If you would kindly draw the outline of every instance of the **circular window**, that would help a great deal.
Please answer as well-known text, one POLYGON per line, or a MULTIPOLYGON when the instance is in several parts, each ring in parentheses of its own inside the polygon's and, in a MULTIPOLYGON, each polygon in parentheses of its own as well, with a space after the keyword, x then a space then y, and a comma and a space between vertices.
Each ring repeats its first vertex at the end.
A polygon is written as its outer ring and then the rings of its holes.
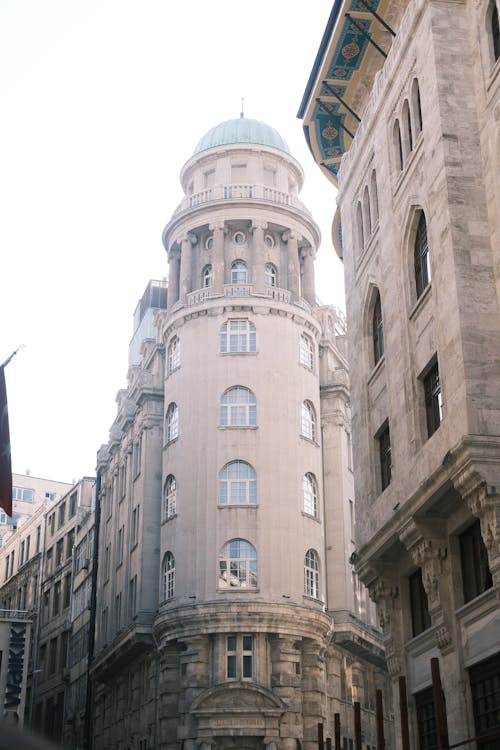
POLYGON ((240 245, 245 243, 246 238, 244 233, 240 231, 237 231, 233 236, 233 241, 234 243, 240 245))
POLYGON ((266 234, 264 239, 265 243, 268 247, 274 247, 275 244, 274 239, 271 235, 267 234, 266 234))
POLYGON ((205 247, 207 250, 211 250, 213 246, 213 237, 211 236, 207 238, 205 242, 205 247))

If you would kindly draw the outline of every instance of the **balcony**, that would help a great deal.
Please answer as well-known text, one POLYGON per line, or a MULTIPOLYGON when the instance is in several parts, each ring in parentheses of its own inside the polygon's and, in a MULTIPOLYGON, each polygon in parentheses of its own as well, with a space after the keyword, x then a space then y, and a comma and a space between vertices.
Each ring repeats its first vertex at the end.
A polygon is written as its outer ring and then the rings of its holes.
MULTIPOLYGON (((252 296, 267 299, 271 299, 278 302, 290 304, 291 300, 291 295, 290 291, 282 288, 274 287, 265 287, 264 290, 256 292, 251 284, 228 284, 223 287, 223 292, 216 291, 210 287, 197 290, 187 295, 187 306, 197 305, 211 299, 234 298, 247 298, 252 296)), ((304 300, 296 300, 296 304, 310 310, 310 308, 304 300)), ((181 301, 177 301, 172 309, 173 313, 182 307, 181 301)))
POLYGON ((174 212, 174 216, 197 207, 211 203, 226 201, 246 201, 267 202, 280 205, 293 207, 310 217, 310 213, 305 205, 295 194, 283 192, 271 187, 258 184, 230 184, 228 185, 216 185, 185 197, 174 212))

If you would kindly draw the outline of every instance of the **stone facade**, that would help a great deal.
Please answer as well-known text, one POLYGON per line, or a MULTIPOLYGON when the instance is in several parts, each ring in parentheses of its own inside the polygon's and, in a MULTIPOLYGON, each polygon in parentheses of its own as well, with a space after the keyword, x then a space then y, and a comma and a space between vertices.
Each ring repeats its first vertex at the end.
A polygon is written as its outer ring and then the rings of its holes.
MULTIPOLYGON (((242 119, 211 130, 180 173, 185 196, 163 233, 170 268, 166 309, 160 303, 154 332, 140 346, 141 362, 131 361, 127 388, 118 394, 118 413, 107 444, 97 454, 101 487, 96 642, 92 673, 95 684, 95 748, 107 748, 281 748, 316 747, 318 721, 332 737, 334 712, 343 712, 345 739, 353 738, 352 700, 360 697, 365 718, 366 742, 375 747, 374 694, 387 683, 383 653, 371 606, 361 584, 352 585, 355 517, 351 464, 351 431, 345 323, 339 310, 316 305, 313 262, 319 241, 318 227, 298 197, 303 181, 303 172, 278 134, 263 124, 242 119), (257 140, 241 138, 242 127, 251 131, 257 140)), ((139 348, 134 328, 134 358, 139 348)))
POLYGON ((500 550, 499 449, 500 341, 499 287, 500 229, 500 70, 497 5, 491 1, 447 3, 419 0, 411 3, 379 3, 378 13, 390 24, 394 37, 366 12, 356 16, 369 26, 382 50, 358 46, 357 72, 344 81, 342 98, 360 117, 359 125, 340 105, 344 124, 355 131, 354 141, 344 138, 343 157, 324 163, 315 96, 339 84, 333 64, 346 32, 345 3, 333 9, 326 44, 321 48, 301 110, 316 159, 339 189, 333 238, 345 268, 357 512, 357 569, 378 608, 397 701, 399 677, 406 676, 410 715, 410 734, 413 748, 435 740, 425 736, 424 717, 433 714, 430 659, 438 657, 445 697, 450 744, 498 727, 499 693, 491 692, 489 713, 481 714, 479 695, 500 679, 500 550))

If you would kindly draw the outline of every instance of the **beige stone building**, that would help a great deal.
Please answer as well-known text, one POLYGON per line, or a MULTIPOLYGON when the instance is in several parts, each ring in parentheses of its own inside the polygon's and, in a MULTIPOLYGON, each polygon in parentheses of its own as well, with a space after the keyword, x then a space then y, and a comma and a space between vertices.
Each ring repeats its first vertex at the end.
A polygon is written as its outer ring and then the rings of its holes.
POLYGON ((355 520, 345 320, 337 309, 317 305, 314 282, 314 259, 320 239, 317 226, 299 197, 304 173, 279 134, 265 124, 242 117, 213 127, 201 140, 180 174, 184 197, 163 233, 168 260, 168 294, 163 296, 164 282, 151 282, 135 315, 127 389, 118 392, 118 413, 107 444, 99 451, 100 515, 96 642, 92 673, 95 686, 95 749, 207 748, 264 748, 290 750, 316 747, 318 721, 332 737, 334 713, 340 713, 346 750, 353 742, 352 700, 361 701, 367 748, 376 746, 374 691, 387 685, 384 657, 370 602, 351 565, 355 520), (157 310, 155 329, 150 330, 148 308, 157 310))
MULTIPOLYGON (((499 9, 496 0, 461 1, 417 0, 410 2, 344 0, 335 2, 299 112, 313 156, 326 176, 340 189, 332 236, 345 267, 357 515, 357 570, 378 606, 397 707, 400 678, 406 678, 411 748, 437 748, 436 711, 431 688, 431 658, 437 659, 441 674, 450 744, 479 736, 472 747, 493 750, 500 742, 500 673, 500 422, 499 418, 500 378, 500 60, 499 9)), ((397 742, 402 742, 398 711, 397 742)))

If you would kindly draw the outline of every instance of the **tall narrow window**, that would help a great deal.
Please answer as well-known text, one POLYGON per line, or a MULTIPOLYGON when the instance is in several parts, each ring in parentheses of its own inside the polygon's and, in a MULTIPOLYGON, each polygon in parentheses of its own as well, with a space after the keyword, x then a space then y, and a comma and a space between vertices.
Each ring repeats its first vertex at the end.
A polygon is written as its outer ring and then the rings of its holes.
POLYGON ((370 182, 370 186, 371 204, 372 208, 371 212, 373 225, 376 226, 379 218, 378 197, 378 192, 376 174, 375 170, 373 170, 371 176, 370 182))
POLYGON ((427 371, 423 378, 426 417, 427 429, 428 438, 438 429, 442 420, 442 397, 438 365, 437 360, 427 371))
POLYGON ((169 343, 168 348, 168 370, 170 374, 180 366, 180 342, 178 337, 174 336, 169 343))
POLYGON ((467 602, 475 598, 488 589, 492 587, 493 584, 491 572, 488 563, 488 557, 486 548, 481 534, 480 521, 477 520, 465 531, 460 536, 461 565, 464 601, 467 602))
POLYGON ((469 674, 476 734, 478 739, 478 749, 483 750, 493 750, 498 747, 498 739, 490 737, 489 742, 486 736, 481 743, 481 736, 491 734, 496 730, 500 730, 500 655, 496 655, 475 665, 469 669, 469 674))
POLYGON ((219 560, 219 588, 255 588, 257 585, 257 555, 254 546, 247 541, 242 539, 233 539, 224 545, 220 551, 219 560))
POLYGON ((241 635, 228 635, 226 641, 226 675, 227 679, 251 679, 253 675, 253 637, 250 635, 241 635))
POLYGON ((246 284, 248 275, 246 262, 239 260, 232 263, 231 268, 231 284, 246 284))
POLYGON ((389 423, 386 421, 376 436, 378 444, 379 454, 380 473, 381 483, 381 490, 384 491, 391 481, 392 463, 392 456, 390 436, 389 423))
POLYGON ((309 515, 317 518, 318 512, 318 492, 316 479, 312 473, 306 473, 303 478, 302 489, 303 487, 303 511, 309 515))
POLYGON ((236 386, 227 390, 223 395, 221 399, 220 410, 220 426, 233 426, 240 427, 256 425, 256 399, 252 391, 245 387, 240 386, 236 386))
POLYGON ((384 340, 383 325, 380 294, 378 290, 376 292, 373 314, 372 326, 374 354, 374 363, 377 364, 384 354, 384 340))
POLYGON ((414 127, 415 133, 416 138, 422 130, 423 124, 422 120, 421 103, 420 95, 419 86, 418 80, 415 78, 412 83, 411 95, 411 99, 413 114, 414 127))
POLYGON ((254 324, 247 319, 230 319, 222 326, 220 337, 221 353, 244 353, 256 351, 256 329, 254 324))
POLYGON ((364 225, 365 229, 364 234, 366 238, 369 238, 371 234, 372 226, 371 210, 370 201, 369 191, 367 186, 365 186, 363 194, 363 215, 364 225))
POLYGON ((356 212, 356 218, 358 237, 358 245, 360 250, 363 250, 365 245, 365 238, 363 220, 363 213, 362 209, 361 202, 358 202, 356 212))
POLYGON ((265 285, 267 286, 276 287, 277 283, 277 271, 276 267, 272 264, 268 263, 265 267, 265 285))
POLYGON ((408 155, 413 149, 413 138, 411 116, 409 104, 408 100, 405 100, 403 107, 404 128, 405 132, 405 151, 408 155))
POLYGON ((202 287, 207 288, 212 286, 212 265, 206 265, 202 272, 202 287))
POLYGON ((169 443, 176 439, 178 436, 179 423, 178 420, 178 408, 176 404, 172 402, 169 406, 167 410, 166 421, 166 442, 169 443))
POLYGON ((432 688, 429 688, 415 695, 415 700, 417 720, 417 727, 419 742, 419 748, 422 750, 438 750, 438 741, 436 727, 436 722, 432 688))
POLYGON ((173 598, 175 591, 175 560, 173 555, 169 550, 165 556, 163 565, 162 576, 162 588, 163 600, 169 600, 173 598))
POLYGON ((403 154, 401 134, 400 125, 397 119, 394 124, 393 135, 393 143, 397 167, 401 172, 403 168, 403 154))
POLYGON ((314 359, 314 345, 311 338, 305 334, 301 334, 300 339, 300 363, 308 369, 313 371, 314 359))
POLYGON ((234 461, 227 464, 220 473, 219 494, 219 505, 253 505, 257 503, 256 490, 256 472, 250 464, 242 461, 234 461))
POLYGON ((319 600, 319 559, 315 550, 309 549, 306 553, 304 563, 304 594, 319 600))
POLYGON ((428 285, 431 279, 430 262, 427 229, 427 227, 424 213, 421 211, 415 240, 414 251, 414 257, 415 275, 417 298, 419 298, 428 285))
POLYGON ((301 405, 301 435, 315 442, 317 436, 316 425, 316 416, 314 408, 310 401, 306 400, 301 405))
POLYGON ((164 504, 164 519, 166 520, 175 516, 176 514, 176 498, 177 492, 176 479, 171 473, 167 478, 165 485, 164 504))
POLYGON ((495 1, 492 2, 493 7, 491 19, 491 28, 493 48, 494 60, 498 60, 500 57, 500 32, 499 15, 497 6, 495 1))
POLYGON ((409 584, 410 604, 412 620, 412 633, 414 637, 428 629, 431 625, 431 621, 428 609, 428 599, 423 585, 421 569, 419 569, 409 577, 409 584))

